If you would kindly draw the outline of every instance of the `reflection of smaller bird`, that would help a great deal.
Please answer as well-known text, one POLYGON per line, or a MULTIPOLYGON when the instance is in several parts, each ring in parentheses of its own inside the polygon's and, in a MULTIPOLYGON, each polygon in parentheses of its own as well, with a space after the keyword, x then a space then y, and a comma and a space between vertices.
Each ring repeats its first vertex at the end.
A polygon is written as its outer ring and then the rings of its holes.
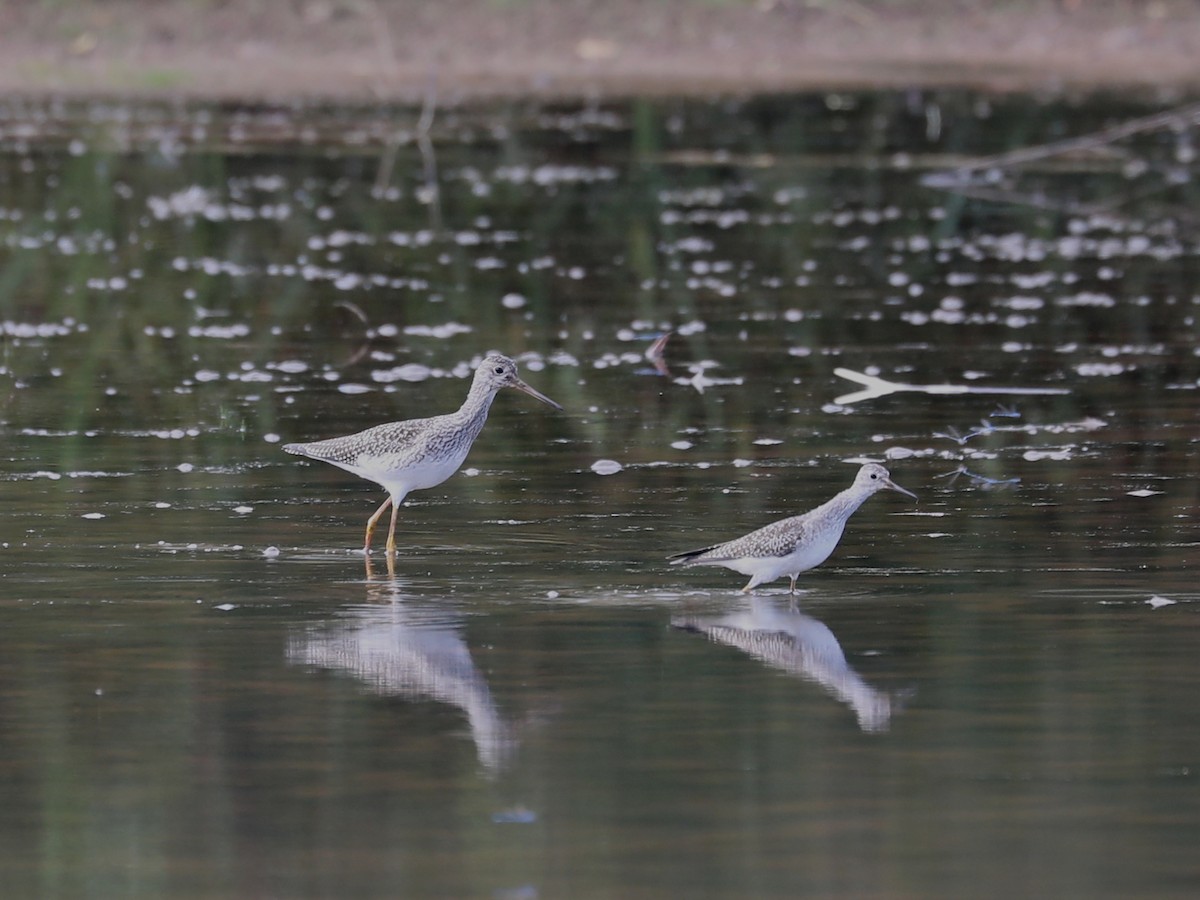
POLYGON ((491 405, 498 391, 506 387, 516 388, 558 409, 563 407, 520 380, 515 361, 500 355, 488 355, 477 368, 468 395, 458 411, 440 416, 387 423, 350 435, 309 443, 284 444, 283 451, 330 463, 383 486, 390 496, 367 521, 364 552, 369 553, 373 533, 378 521, 390 504, 392 512, 386 549, 388 554, 396 553, 395 532, 398 508, 409 491, 433 487, 443 482, 458 470, 485 423, 491 405))
POLYGON ((672 565, 720 565, 750 577, 750 581, 741 591, 745 594, 758 585, 788 575, 791 579, 790 593, 794 593, 798 575, 821 564, 829 557, 839 542, 848 519, 866 499, 881 489, 895 490, 916 499, 915 495, 892 482, 886 468, 873 462, 861 467, 852 485, 825 503, 804 514, 775 522, 732 541, 670 556, 672 565))
POLYGON ((779 670, 819 684, 833 696, 849 705, 855 712, 860 728, 868 732, 886 731, 891 715, 899 708, 891 696, 870 686, 849 665, 839 642, 831 630, 824 623, 796 611, 774 610, 763 600, 751 599, 749 608, 721 617, 681 617, 672 619, 672 627, 704 634, 713 641, 739 649, 779 670))

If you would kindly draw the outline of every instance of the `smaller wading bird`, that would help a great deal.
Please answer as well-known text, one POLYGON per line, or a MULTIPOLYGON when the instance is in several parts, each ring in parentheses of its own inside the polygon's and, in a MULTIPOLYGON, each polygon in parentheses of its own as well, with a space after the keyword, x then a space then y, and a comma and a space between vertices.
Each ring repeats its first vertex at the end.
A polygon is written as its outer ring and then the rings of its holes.
POLYGON ((284 451, 329 463, 382 486, 390 495, 369 519, 366 528, 364 552, 368 554, 376 524, 390 504, 392 511, 386 549, 389 556, 396 552, 395 533, 398 508, 410 491, 429 488, 442 483, 459 469, 485 423, 491 405, 498 391, 506 387, 516 388, 559 410, 561 406, 525 383, 517 376, 517 364, 503 355, 489 355, 478 365, 467 398, 456 412, 433 417, 385 423, 351 435, 308 443, 293 443, 282 446, 284 451))
POLYGON ((758 585, 789 575, 791 580, 790 593, 794 594, 798 575, 821 564, 829 557, 839 542, 848 519, 866 499, 882 489, 894 490, 916 499, 915 495, 891 481, 887 468, 870 462, 861 467, 852 485, 825 503, 804 514, 775 522, 728 542, 670 556, 671 565, 718 565, 749 576, 751 581, 740 592, 747 593, 758 585))

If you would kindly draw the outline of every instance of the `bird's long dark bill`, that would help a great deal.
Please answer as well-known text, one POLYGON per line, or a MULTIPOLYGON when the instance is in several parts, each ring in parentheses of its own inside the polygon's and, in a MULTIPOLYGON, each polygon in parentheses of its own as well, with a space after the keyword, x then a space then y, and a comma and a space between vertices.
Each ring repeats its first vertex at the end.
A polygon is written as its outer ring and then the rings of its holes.
POLYGON ((511 386, 516 388, 545 403, 558 410, 562 410, 564 408, 559 404, 519 379, 515 379, 511 386))
POLYGON ((918 499, 916 495, 910 491, 901 487, 893 482, 889 479, 885 486, 891 489, 906 495, 915 500, 918 499))

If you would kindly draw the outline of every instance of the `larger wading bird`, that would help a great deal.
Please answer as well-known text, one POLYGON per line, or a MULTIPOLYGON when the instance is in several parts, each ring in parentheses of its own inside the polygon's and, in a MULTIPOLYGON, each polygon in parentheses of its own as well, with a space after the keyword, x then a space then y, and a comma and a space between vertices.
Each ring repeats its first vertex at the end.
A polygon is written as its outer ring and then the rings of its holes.
POLYGON ((491 405, 497 393, 505 387, 516 388, 559 410, 562 406, 520 380, 516 363, 510 358, 497 354, 486 356, 476 369, 470 389, 461 407, 453 413, 432 417, 385 423, 354 434, 308 443, 293 443, 282 446, 286 452, 329 463, 382 486, 390 495, 367 521, 363 553, 369 554, 376 524, 390 505, 392 511, 386 547, 389 557, 396 552, 395 531, 399 506, 410 491, 430 488, 444 482, 459 469, 485 423, 491 405))

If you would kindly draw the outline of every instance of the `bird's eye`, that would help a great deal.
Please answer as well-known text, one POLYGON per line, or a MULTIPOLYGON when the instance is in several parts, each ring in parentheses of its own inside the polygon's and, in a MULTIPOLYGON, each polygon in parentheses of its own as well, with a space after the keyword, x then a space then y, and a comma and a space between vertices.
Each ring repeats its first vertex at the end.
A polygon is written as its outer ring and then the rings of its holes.
POLYGON ((874 480, 878 478, 878 474, 876 473, 871 473, 870 477, 874 480))
POLYGON ((504 374, 505 369, 501 366, 496 366, 494 369, 494 373, 498 375, 504 374))

